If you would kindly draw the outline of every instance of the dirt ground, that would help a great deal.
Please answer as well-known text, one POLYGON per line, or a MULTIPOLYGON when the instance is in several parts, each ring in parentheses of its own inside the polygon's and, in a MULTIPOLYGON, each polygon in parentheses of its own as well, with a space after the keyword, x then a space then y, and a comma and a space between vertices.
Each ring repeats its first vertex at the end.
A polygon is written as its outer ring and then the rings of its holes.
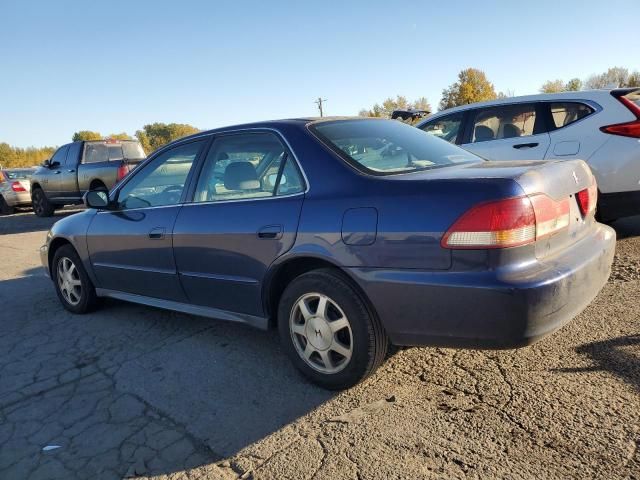
POLYGON ((616 260, 610 282, 591 305, 565 328, 534 346, 514 351, 468 351, 433 348, 414 348, 397 351, 367 382, 342 393, 325 392, 302 379, 281 352, 275 335, 236 325, 112 301, 93 314, 75 317, 63 309, 39 263, 37 251, 52 220, 39 219, 28 212, 0 219, 0 479, 145 478, 233 479, 524 478, 640 478, 640 216, 615 223, 618 239, 616 260))

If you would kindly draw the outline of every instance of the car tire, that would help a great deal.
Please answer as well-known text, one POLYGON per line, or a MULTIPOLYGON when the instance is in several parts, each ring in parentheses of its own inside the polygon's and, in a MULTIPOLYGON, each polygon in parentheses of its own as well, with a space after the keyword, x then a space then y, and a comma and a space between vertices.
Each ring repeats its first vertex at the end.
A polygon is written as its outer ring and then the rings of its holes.
POLYGON ((51 277, 53 281, 56 292, 63 306, 69 311, 76 314, 83 314, 89 312, 95 308, 97 304, 97 298, 94 286, 89 277, 79 257, 74 248, 70 245, 64 245, 55 252, 51 267, 51 277))
POLYGON ((0 215, 10 215, 14 213, 15 213, 15 208, 11 206, 8 205, 5 200, 1 195, 0 197, 0 215))
POLYGON ((48 217, 52 216, 55 211, 55 206, 49 202, 44 192, 41 188, 37 188, 32 191, 32 205, 34 213, 39 217, 48 217))
POLYGON ((330 390, 344 389, 355 385, 374 372, 384 360, 388 347, 388 340, 380 321, 345 275, 334 269, 321 269, 306 273, 296 278, 287 286, 280 299, 278 311, 278 329, 283 348, 295 366, 313 383, 330 390))

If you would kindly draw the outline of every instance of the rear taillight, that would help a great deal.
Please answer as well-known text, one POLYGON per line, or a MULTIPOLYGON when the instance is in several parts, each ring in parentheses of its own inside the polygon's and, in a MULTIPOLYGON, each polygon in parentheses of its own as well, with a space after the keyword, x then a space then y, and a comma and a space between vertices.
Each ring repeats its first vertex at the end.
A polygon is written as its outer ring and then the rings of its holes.
POLYGON ((122 166, 118 167, 117 174, 117 181, 119 181, 125 177, 129 172, 129 169, 127 165, 120 165, 122 166))
POLYGON ((14 181, 13 183, 12 181, 11 187, 14 192, 26 192, 26 190, 19 181, 14 181))
POLYGON ((483 203, 473 207, 465 213, 451 226, 442 239, 441 244, 444 248, 465 249, 505 248, 519 246, 531 243, 538 239, 556 232, 568 226, 569 222, 569 211, 570 207, 568 198, 561 201, 556 201, 543 194, 530 195, 483 203))
POLYGON ((576 194, 576 198, 581 212, 583 216, 586 216, 594 211, 596 207, 597 201, 597 184, 594 178, 592 185, 588 188, 581 191, 576 194))
POLYGON ((624 96, 617 96, 616 98, 628 108, 636 117, 634 121, 600 127, 600 130, 605 133, 630 137, 635 138, 640 138, 640 106, 624 96))

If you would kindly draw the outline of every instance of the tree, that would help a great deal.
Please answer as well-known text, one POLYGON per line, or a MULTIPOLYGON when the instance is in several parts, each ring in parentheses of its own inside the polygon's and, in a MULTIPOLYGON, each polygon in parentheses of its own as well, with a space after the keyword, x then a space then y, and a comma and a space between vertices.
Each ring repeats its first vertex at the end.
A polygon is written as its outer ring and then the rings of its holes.
MULTIPOLYGON (((628 86, 630 78, 628 69, 621 67, 609 68, 606 73, 591 75, 585 82, 586 86, 591 89, 608 88, 616 88, 628 86)), ((639 72, 634 72, 632 76, 637 74, 639 72)))
POLYGON ((540 93, 557 93, 565 91, 565 85, 563 81, 559 79, 551 81, 545 82, 540 89, 540 93))
POLYGON ((179 138, 196 133, 200 130, 188 124, 181 124, 173 123, 169 124, 161 123, 154 123, 143 126, 143 130, 138 130, 135 135, 140 142, 144 150, 148 154, 170 142, 179 138))
POLYGON ((634 71, 628 78, 626 86, 629 87, 640 87, 640 72, 638 71, 634 71))
POLYGON ((28 167, 34 166, 42 163, 43 160, 50 158, 55 150, 55 147, 50 147, 34 148, 36 147, 23 148, 13 147, 6 143, 0 143, 0 165, 5 168, 28 167))
POLYGON ((132 140, 133 138, 125 132, 120 132, 122 133, 114 133, 110 134, 107 138, 115 140, 132 140))
POLYGON ((76 142, 77 141, 81 141, 102 140, 102 135, 98 132, 85 130, 79 131, 74 133, 72 137, 72 141, 76 142))
POLYGON ((421 97, 410 103, 405 96, 397 95, 395 99, 389 97, 383 101, 381 105, 377 103, 370 110, 364 109, 360 110, 359 116, 368 117, 377 117, 390 118, 394 110, 408 110, 410 109, 431 111, 431 107, 426 97, 421 97))
POLYGON ((474 68, 468 68, 460 72, 458 76, 458 81, 443 90, 442 98, 439 106, 440 110, 446 109, 461 105, 496 99, 497 97, 493 84, 489 82, 484 72, 474 68))
POLYGON ((578 78, 573 78, 566 83, 565 88, 566 91, 578 91, 582 89, 582 81, 578 78))

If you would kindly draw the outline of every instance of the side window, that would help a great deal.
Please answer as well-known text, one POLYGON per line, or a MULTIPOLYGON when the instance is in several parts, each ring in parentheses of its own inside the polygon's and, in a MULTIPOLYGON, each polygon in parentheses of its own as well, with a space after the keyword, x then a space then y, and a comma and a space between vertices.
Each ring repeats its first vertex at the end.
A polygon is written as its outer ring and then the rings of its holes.
POLYGON ((67 153, 69 148, 69 145, 65 145, 61 147, 56 151, 51 159, 51 164, 55 163, 56 162, 60 165, 64 165, 66 160, 67 153))
POLYGON ((107 162, 109 158, 108 154, 107 147, 104 143, 86 143, 85 146, 84 159, 83 163, 92 163, 107 162))
POLYGON ((119 208, 126 209, 152 207, 179 204, 187 178, 197 154, 205 140, 200 140, 176 147, 161 154, 134 175, 121 189, 118 196, 119 208))
POLYGON ((471 142, 476 143, 486 141, 533 135, 536 118, 536 113, 535 104, 523 104, 519 105, 511 105, 492 107, 479 110, 474 119, 471 142))
POLYGON ((277 136, 271 133, 228 134, 215 140, 208 154, 199 179, 194 199, 195 202, 204 202, 271 197, 277 195, 287 195, 304 191, 303 181, 295 163, 277 136))
POLYGON ((455 144, 462 126, 463 114, 462 112, 444 116, 426 123, 426 124, 421 127, 422 130, 435 136, 455 144))
POLYGON ((552 103, 549 105, 555 129, 561 128, 581 119, 589 115, 595 111, 592 108, 585 104, 574 102, 559 102, 557 103, 552 103))
POLYGON ((78 160, 82 143, 74 143, 70 144, 66 158, 66 165, 72 167, 77 165, 78 160))

